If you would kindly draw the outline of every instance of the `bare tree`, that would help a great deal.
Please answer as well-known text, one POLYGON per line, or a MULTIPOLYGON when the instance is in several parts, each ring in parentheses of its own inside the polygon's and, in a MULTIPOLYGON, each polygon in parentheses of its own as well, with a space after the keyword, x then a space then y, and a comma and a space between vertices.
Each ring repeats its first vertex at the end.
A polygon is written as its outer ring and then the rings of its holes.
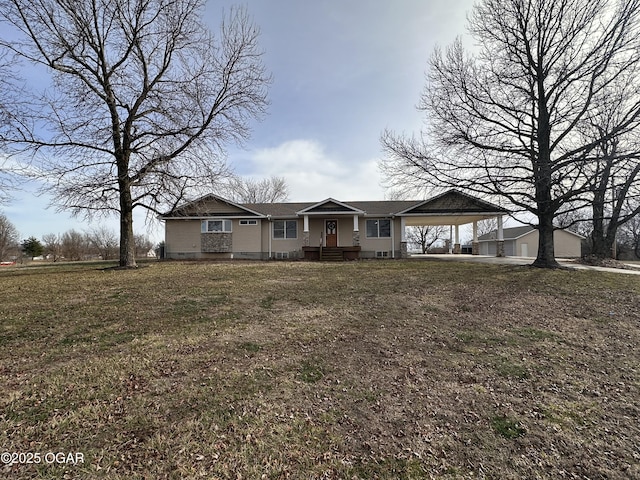
POLYGON ((0 261, 7 261, 11 255, 15 255, 19 248, 18 244, 19 240, 19 235, 17 230, 5 215, 0 213, 0 261))
POLYGON ((496 218, 487 219, 481 220, 477 222, 477 232, 478 236, 481 236, 489 234, 498 230, 498 222, 496 218))
POLYGON ((426 226, 413 226, 407 227, 406 236, 408 243, 419 246, 423 254, 426 254, 431 247, 437 242, 444 239, 446 237, 447 229, 445 226, 438 226, 428 225, 426 226))
POLYGON ((45 188, 54 194, 57 207, 81 214, 117 212, 120 218, 120 266, 135 266, 135 248, 133 232, 133 210, 139 206, 155 213, 174 206, 228 174, 223 153, 228 141, 240 142, 249 136, 249 121, 262 115, 266 107, 266 88, 270 80, 264 69, 258 43, 259 32, 244 9, 232 9, 222 22, 219 33, 213 36, 201 19, 206 0, 0 0, 0 20, 7 35, 0 42, 0 46, 36 66, 44 67, 53 74, 53 85, 38 97, 33 96, 19 119, 13 121, 9 144, 36 154, 34 161, 47 180, 45 188))
POLYGON ((621 229, 621 239, 623 243, 627 245, 634 254, 636 258, 640 259, 640 215, 636 215, 623 225, 621 229))
POLYGON ((289 195, 289 189, 284 178, 275 176, 260 180, 256 180, 251 178, 245 178, 234 176, 228 183, 226 190, 226 197, 238 203, 269 203, 282 202, 287 200, 289 195))
POLYGON ((54 262, 58 261, 60 256, 62 255, 62 249, 61 240, 60 236, 54 233, 50 233, 43 235, 42 240, 44 247, 44 255, 51 255, 54 262))
POLYGON ((592 255, 602 258, 612 258, 615 254, 617 233, 620 227, 640 213, 640 133, 638 129, 620 132, 615 135, 610 134, 611 130, 621 122, 621 116, 626 109, 625 105, 636 100, 637 93, 632 82, 625 81, 618 84, 599 102, 599 106, 584 121, 583 137, 587 140, 594 138, 601 138, 592 154, 594 160, 587 163, 589 176, 593 178, 590 197, 591 212, 589 237, 592 255))
MULTIPOLYGON (((1 152, 4 150, 5 139, 7 135, 15 107, 15 102, 7 86, 11 84, 16 88, 15 79, 14 63, 6 51, 0 51, 0 76, 4 84, 0 90, 0 144, 1 152)), ((6 154, 0 152, 0 204, 7 203, 10 197, 9 193, 14 187, 14 174, 13 169, 10 164, 10 159, 6 154)))
POLYGON ((61 239, 61 251, 62 255, 66 260, 73 261, 84 260, 89 250, 89 243, 85 234, 84 234, 73 229, 62 234, 61 239))
POLYGON ((138 234, 134 236, 136 248, 136 257, 142 257, 146 256, 149 251, 154 247, 153 243, 147 235, 138 234))
POLYGON ((553 239, 554 216, 584 206, 593 180, 585 174, 593 151, 602 141, 636 128, 640 115, 640 98, 637 93, 640 0, 480 0, 469 17, 469 30, 480 48, 476 54, 466 52, 460 39, 444 51, 437 49, 431 57, 427 83, 419 106, 427 113, 428 128, 421 135, 408 138, 386 131, 381 138, 387 156, 381 165, 393 184, 427 185, 431 188, 461 188, 473 193, 504 198, 516 209, 529 212, 537 217, 539 244, 535 267, 556 267, 553 239), (585 140, 579 136, 579 125, 596 106, 603 93, 617 81, 627 81, 635 93, 625 105, 618 120, 605 134, 585 140))
POLYGON ((103 260, 109 260, 117 257, 119 248, 117 233, 110 229, 104 226, 91 229, 86 235, 88 242, 103 260))

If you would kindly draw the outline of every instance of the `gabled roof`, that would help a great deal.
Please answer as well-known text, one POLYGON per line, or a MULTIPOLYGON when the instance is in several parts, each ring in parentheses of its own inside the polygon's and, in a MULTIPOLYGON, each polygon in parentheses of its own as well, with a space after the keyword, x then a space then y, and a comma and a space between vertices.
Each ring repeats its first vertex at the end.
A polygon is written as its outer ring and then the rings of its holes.
MULTIPOLYGON (((347 213, 371 216, 391 216, 402 210, 406 209, 421 202, 421 200, 414 200, 412 201, 354 201, 338 202, 354 209, 354 210, 347 213)), ((242 204, 246 207, 259 212, 266 216, 278 217, 282 218, 287 217, 297 217, 298 214, 305 215, 304 211, 324 202, 305 202, 283 203, 264 203, 242 204)), ((328 214, 332 212, 322 212, 328 214)))
POLYGON ((423 201, 418 204, 398 213, 405 216, 413 215, 462 214, 490 214, 509 213, 506 209, 454 189, 452 189, 430 199, 423 201))
POLYGON ((257 211, 251 209, 244 205, 238 204, 214 194, 209 194, 189 202, 171 211, 160 216, 163 218, 201 218, 214 216, 218 217, 222 216, 231 217, 237 216, 248 217, 263 217, 264 215, 257 211))
MULTIPOLYGON (((503 236, 504 240, 514 240, 524 236, 536 230, 535 228, 529 225, 524 225, 524 226, 505 228, 503 230, 503 236)), ((493 240, 497 240, 497 230, 494 230, 486 234, 478 236, 479 241, 493 240)))
POLYGON ((317 202, 261 203, 247 203, 239 204, 216 195, 210 194, 188 203, 162 215, 161 218, 198 218, 221 217, 297 218, 303 215, 358 215, 370 217, 388 217, 397 215, 404 216, 409 220, 418 221, 418 217, 425 218, 433 215, 434 221, 446 219, 446 214, 450 217, 456 216, 457 220, 472 221, 483 215, 489 216, 509 212, 505 209, 456 190, 451 190, 427 200, 348 201, 344 202, 330 198, 317 202))
POLYGON ((297 212, 298 215, 329 214, 364 214, 363 210, 354 207, 346 203, 341 202, 332 198, 329 198, 305 208, 297 212))
MULTIPOLYGON (((516 240, 535 231, 535 227, 528 225, 515 227, 507 228, 503 228, 503 234, 504 240, 516 240)), ((479 241, 489 241, 496 240, 497 236, 497 231, 496 230, 480 236, 478 238, 479 241)), ((577 233, 570 230, 564 229, 558 229, 575 236, 581 239, 586 238, 577 233)))

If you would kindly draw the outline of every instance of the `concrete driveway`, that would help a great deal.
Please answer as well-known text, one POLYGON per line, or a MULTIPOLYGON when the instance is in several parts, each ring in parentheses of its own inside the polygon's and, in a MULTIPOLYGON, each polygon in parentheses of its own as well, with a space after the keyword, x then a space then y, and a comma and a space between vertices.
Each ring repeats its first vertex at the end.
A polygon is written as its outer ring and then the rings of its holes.
MULTIPOLYGON (((511 265, 531 265, 535 259, 528 257, 501 257, 463 254, 412 254, 409 259, 424 260, 429 260, 452 261, 481 263, 511 265)), ((640 264, 627 264, 631 269, 623 269, 585 265, 577 263, 574 259, 556 259, 562 266, 578 270, 592 270, 635 275, 640 275, 640 264)))

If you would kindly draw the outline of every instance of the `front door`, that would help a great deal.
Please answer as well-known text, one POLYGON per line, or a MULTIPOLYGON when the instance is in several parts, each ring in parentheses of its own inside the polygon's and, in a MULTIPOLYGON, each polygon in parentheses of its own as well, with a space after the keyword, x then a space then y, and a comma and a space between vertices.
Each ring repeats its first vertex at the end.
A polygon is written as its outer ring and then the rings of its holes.
POLYGON ((337 247, 337 220, 325 220, 325 227, 326 247, 337 247))

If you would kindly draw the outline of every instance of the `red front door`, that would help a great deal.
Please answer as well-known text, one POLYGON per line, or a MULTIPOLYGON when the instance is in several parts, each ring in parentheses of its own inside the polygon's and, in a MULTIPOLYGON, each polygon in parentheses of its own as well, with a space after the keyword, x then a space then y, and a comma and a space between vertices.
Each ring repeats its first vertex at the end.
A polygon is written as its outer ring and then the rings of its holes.
POLYGON ((337 220, 325 220, 325 227, 326 247, 337 247, 337 220))

